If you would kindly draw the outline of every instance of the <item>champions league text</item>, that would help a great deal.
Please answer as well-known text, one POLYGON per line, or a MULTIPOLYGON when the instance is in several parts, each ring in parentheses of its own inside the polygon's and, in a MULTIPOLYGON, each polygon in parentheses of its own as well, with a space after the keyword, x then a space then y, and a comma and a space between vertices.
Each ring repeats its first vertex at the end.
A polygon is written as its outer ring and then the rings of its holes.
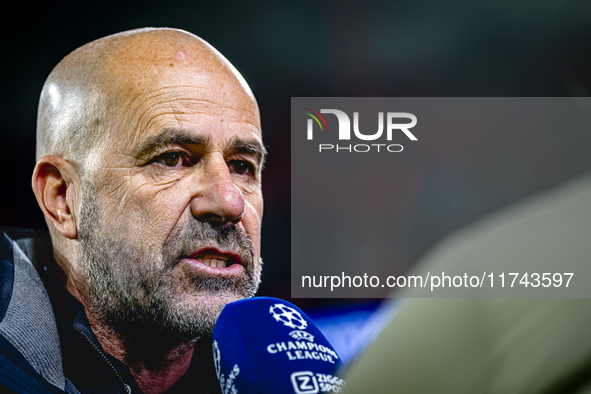
POLYGON ((280 342, 269 344, 267 347, 267 352, 271 354, 284 353, 289 360, 304 359, 312 359, 325 361, 334 364, 336 359, 338 359, 336 352, 329 348, 312 342, 296 341, 288 341, 284 342, 280 342))

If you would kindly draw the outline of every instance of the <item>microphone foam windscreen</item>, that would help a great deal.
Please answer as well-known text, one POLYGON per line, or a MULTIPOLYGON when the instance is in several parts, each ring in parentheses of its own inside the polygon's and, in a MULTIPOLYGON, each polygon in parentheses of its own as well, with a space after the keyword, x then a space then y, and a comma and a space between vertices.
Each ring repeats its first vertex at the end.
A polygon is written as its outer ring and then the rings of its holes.
POLYGON ((332 392, 340 392, 346 382, 340 377, 344 372, 343 364, 331 345, 309 317, 293 304, 279 299, 266 297, 257 297, 231 303, 225 306, 215 326, 213 336, 213 352, 216 371, 223 394, 252 393, 285 393, 308 394, 332 392))

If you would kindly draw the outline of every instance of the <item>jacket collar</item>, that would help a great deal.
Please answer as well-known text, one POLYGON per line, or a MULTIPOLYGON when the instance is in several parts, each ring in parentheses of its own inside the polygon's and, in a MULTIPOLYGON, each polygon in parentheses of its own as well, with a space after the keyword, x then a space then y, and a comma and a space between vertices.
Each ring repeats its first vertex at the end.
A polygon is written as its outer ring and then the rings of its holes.
MULTIPOLYGON (((57 345, 47 349, 22 347, 16 349, 29 360, 30 356, 34 359, 31 363, 36 370, 47 366, 47 360, 54 360, 52 364, 59 364, 59 373, 55 374, 41 373, 43 377, 63 389, 72 383, 82 393, 104 392, 119 393, 126 393, 129 387, 132 393, 142 393, 128 367, 104 351, 89 324, 83 305, 64 288, 55 278, 55 262, 49 233, 11 228, 2 228, 0 235, 0 335, 3 323, 9 323, 6 318, 15 306, 22 302, 22 292, 15 292, 19 286, 20 277, 25 276, 32 280, 34 291, 42 295, 42 302, 37 305, 38 311, 32 311, 28 308, 20 308, 21 313, 32 317, 36 321, 41 313, 52 317, 44 320, 44 325, 30 332, 36 336, 35 341, 41 343, 44 335, 57 338, 57 345)), ((220 393, 219 385, 215 373, 209 338, 202 338, 197 343, 190 370, 166 393, 220 393)), ((24 327, 12 328, 21 331, 24 327)), ((25 293, 31 294, 31 289, 25 293)))

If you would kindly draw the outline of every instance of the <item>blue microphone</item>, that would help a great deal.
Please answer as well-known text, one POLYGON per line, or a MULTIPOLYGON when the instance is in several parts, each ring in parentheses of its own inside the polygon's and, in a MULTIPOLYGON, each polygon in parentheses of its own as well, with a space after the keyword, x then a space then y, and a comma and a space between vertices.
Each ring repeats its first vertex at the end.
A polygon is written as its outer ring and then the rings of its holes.
POLYGON ((306 394, 340 392, 346 384, 342 378, 345 373, 342 362, 334 349, 308 316, 292 303, 275 298, 258 297, 237 301, 226 305, 216 323, 213 334, 213 351, 215 368, 223 394, 280 393, 306 394))

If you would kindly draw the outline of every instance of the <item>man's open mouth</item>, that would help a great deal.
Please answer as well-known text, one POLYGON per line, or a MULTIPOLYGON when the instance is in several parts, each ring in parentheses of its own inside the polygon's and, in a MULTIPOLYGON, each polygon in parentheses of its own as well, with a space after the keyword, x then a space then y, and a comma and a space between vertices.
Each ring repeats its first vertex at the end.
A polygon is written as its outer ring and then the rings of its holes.
POLYGON ((191 257, 194 259, 210 267, 218 268, 222 268, 229 267, 235 263, 240 263, 240 259, 234 256, 217 251, 217 250, 209 249, 202 251, 191 257))

